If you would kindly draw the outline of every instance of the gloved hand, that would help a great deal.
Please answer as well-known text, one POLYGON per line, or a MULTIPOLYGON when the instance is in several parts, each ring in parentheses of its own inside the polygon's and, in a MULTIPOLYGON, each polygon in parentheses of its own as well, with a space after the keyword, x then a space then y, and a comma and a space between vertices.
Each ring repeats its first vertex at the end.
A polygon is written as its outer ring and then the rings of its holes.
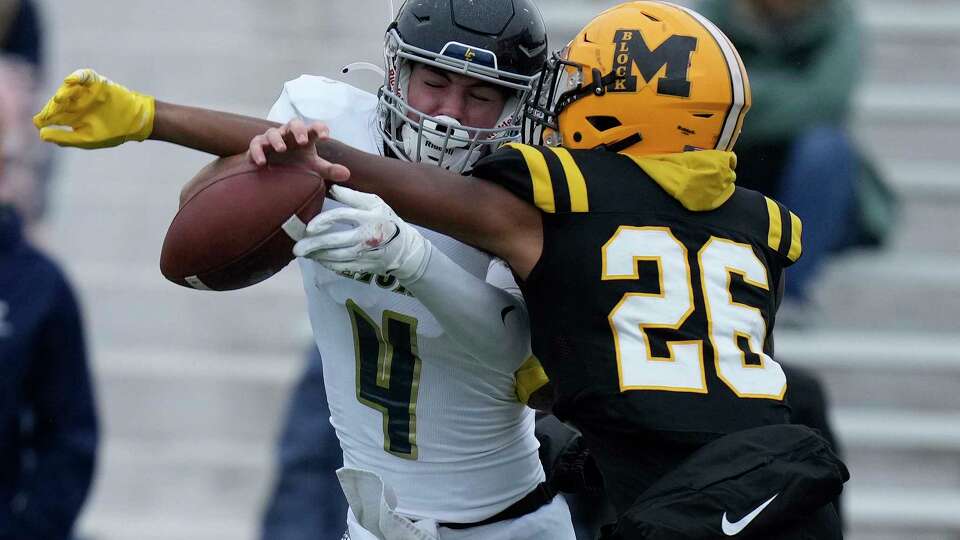
POLYGON ((426 268, 432 246, 416 229, 399 218, 380 197, 335 185, 329 190, 332 197, 347 206, 323 212, 317 216, 308 224, 305 237, 296 243, 294 251, 295 256, 309 258, 336 272, 367 272, 380 275, 392 275, 405 284, 412 283, 421 277, 426 268), (353 225, 348 230, 329 231, 336 224, 353 225))
POLYGON ((149 137, 153 129, 156 106, 154 97, 135 92, 104 77, 91 69, 81 69, 71 73, 44 107, 33 119, 34 125, 39 129, 42 140, 60 145, 90 149, 112 147, 131 140, 142 141, 149 137), (68 126, 71 131, 54 126, 68 126))

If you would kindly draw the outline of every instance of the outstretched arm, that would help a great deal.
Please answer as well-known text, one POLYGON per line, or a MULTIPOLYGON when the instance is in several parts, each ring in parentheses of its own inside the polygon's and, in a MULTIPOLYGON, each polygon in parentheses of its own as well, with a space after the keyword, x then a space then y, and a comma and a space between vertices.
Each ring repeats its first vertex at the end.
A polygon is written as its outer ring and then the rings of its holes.
POLYGON ((81 69, 69 75, 55 94, 34 118, 34 123, 39 130, 41 139, 63 146, 91 149, 111 147, 130 141, 157 140, 168 142, 223 157, 245 152, 253 137, 278 124, 262 119, 156 101, 152 96, 138 93, 108 79, 90 69, 81 69))
POLYGON ((173 104, 156 101, 156 114, 150 139, 167 142, 222 157, 230 156, 245 152, 252 138, 268 129, 280 125, 268 120, 206 109, 173 104))

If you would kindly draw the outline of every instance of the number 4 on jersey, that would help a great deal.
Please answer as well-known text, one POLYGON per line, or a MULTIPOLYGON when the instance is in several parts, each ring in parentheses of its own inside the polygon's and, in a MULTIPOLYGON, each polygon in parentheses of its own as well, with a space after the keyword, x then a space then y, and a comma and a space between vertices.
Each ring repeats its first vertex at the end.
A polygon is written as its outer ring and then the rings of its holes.
POLYGON ((346 306, 350 316, 354 334, 356 363, 357 398, 363 404, 380 412, 383 416, 384 450, 402 458, 414 460, 418 457, 416 441, 416 408, 420 377, 421 363, 417 350, 417 319, 390 311, 384 311, 382 329, 361 309, 352 300, 348 300, 346 306))

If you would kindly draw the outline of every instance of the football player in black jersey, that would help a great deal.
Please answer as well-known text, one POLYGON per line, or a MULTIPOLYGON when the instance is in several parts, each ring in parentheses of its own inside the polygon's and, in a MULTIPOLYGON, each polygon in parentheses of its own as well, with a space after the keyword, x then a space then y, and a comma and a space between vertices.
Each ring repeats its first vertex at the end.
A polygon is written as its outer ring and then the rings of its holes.
MULTIPOLYGON (((831 500, 840 490, 848 472, 818 435, 789 423, 785 374, 773 357, 772 329, 783 286, 783 272, 802 252, 800 219, 782 205, 754 191, 735 187, 733 148, 751 101, 747 73, 733 45, 713 24, 692 10, 663 2, 630 2, 602 13, 550 62, 524 116, 526 144, 510 144, 475 164, 472 181, 432 168, 371 157, 331 140, 317 140, 315 152, 296 152, 292 159, 311 159, 319 172, 332 172, 332 163, 345 165, 351 172, 349 187, 377 193, 403 217, 501 256, 517 275, 530 312, 533 348, 554 385, 554 414, 580 428, 603 473, 605 487, 622 519, 609 538, 707 538, 738 535, 760 538, 840 537, 831 500)), ((250 157, 258 163, 284 158, 282 139, 295 146, 323 129, 294 122, 251 141, 250 157)), ((310 255, 311 237, 298 244, 298 255, 310 255)))

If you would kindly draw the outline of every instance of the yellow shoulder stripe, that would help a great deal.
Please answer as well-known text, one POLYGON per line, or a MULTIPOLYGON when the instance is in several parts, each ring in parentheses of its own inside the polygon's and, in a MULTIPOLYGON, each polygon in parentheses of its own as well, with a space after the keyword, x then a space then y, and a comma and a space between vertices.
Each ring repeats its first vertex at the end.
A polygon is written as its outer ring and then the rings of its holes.
POLYGON ((549 147, 558 157, 562 165, 566 179, 571 202, 570 208, 572 212, 589 212, 589 207, 586 183, 583 174, 570 153, 567 149, 558 147, 549 147))
POLYGON ((771 249, 775 251, 779 250, 782 238, 782 225, 779 205, 774 201, 768 197, 764 197, 766 202, 769 218, 768 244, 771 249))
POLYGON ((553 187, 545 158, 537 149, 527 145, 515 143, 508 143, 506 146, 520 151, 526 163, 531 175, 534 199, 534 203, 537 207, 546 212, 553 213, 556 211, 553 187))
POLYGON ((516 392, 518 400, 523 404, 527 404, 531 395, 538 390, 547 384, 549 380, 540 363, 536 357, 531 355, 515 373, 516 387, 516 392))
POLYGON ((789 251, 787 256, 792 262, 796 262, 802 254, 801 235, 802 237, 802 224, 800 219, 793 212, 789 212, 791 223, 791 242, 789 251))
POLYGON ((765 197, 769 217, 768 244, 771 249, 782 254, 786 253, 786 257, 792 262, 796 262, 802 254, 802 222, 796 214, 785 209, 781 209, 780 205, 770 198, 765 197), (784 239, 784 221, 789 215, 789 238, 784 239), (784 245, 785 239, 788 244, 784 245))

